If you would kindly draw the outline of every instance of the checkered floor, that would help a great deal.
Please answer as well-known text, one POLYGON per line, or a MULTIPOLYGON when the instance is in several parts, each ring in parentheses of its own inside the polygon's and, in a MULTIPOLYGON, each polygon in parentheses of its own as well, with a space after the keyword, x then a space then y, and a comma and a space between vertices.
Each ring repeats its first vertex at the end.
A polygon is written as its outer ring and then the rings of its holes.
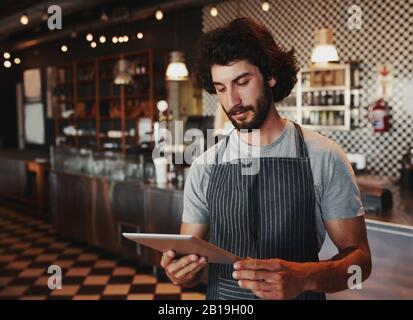
POLYGON ((104 252, 100 249, 88 246, 65 239, 59 237, 50 224, 40 219, 8 209, 0 207, 0 299, 30 299, 34 300, 55 299, 97 299, 126 299, 130 300, 153 299, 178 299, 189 300, 204 299, 205 286, 201 285, 191 289, 181 288, 172 284, 166 278, 153 276, 152 269, 148 270, 136 266, 136 262, 122 260, 118 256, 104 252), (62 270, 62 289, 50 290, 47 285, 50 275, 46 272, 50 265, 59 265, 62 270))

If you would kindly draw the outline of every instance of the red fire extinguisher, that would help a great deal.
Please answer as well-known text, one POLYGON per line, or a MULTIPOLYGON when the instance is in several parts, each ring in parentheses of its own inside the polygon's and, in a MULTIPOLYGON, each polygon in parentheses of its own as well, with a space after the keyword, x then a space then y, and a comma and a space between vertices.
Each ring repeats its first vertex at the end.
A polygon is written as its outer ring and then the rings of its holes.
POLYGON ((387 102, 383 99, 379 99, 371 104, 369 108, 370 110, 370 120, 372 124, 373 128, 375 132, 385 132, 389 131, 389 110, 387 102))

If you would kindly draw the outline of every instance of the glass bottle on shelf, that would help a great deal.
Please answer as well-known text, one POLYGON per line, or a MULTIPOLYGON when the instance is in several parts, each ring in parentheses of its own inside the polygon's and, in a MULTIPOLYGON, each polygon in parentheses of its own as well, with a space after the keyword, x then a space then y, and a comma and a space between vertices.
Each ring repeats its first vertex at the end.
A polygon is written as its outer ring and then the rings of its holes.
POLYGON ((341 100, 341 96, 340 98, 341 92, 339 91, 334 91, 333 94, 333 104, 336 105, 342 105, 341 100))
POLYGON ((352 94, 351 95, 351 106, 358 108, 360 105, 359 95, 358 93, 354 93, 352 94))
POLYGON ((135 73, 138 75, 142 74, 141 73, 141 66, 139 61, 137 61, 136 64, 135 73))
POLYGON ((344 117, 344 111, 341 111, 337 114, 339 114, 338 119, 338 124, 336 125, 344 125, 345 122, 344 117))
POLYGON ((320 104, 321 106, 325 106, 326 104, 326 91, 321 91, 320 94, 320 104))
POLYGON ((333 97, 332 93, 331 93, 327 91, 326 93, 325 100, 327 106, 329 106, 333 105, 333 97))
POLYGON ((307 92, 306 91, 303 95, 303 105, 308 106, 309 104, 309 93, 307 92))
POLYGON ((328 125, 330 126, 334 126, 335 122, 334 113, 336 112, 332 111, 329 111, 328 114, 328 125))
POLYGON ((310 114, 311 116, 310 112, 306 111, 303 112, 302 120, 302 124, 311 124, 310 119, 310 114))
POLYGON ((317 91, 316 90, 313 94, 313 104, 311 104, 316 106, 321 105, 320 102, 320 93, 317 91))
POLYGON ((351 111, 351 123, 352 127, 359 127, 360 123, 360 112, 359 108, 353 108, 351 111))
POLYGON ((327 115, 327 111, 322 111, 321 114, 321 125, 326 126, 328 122, 327 115))
POLYGON ((305 88, 310 87, 310 84, 309 73, 302 73, 302 86, 305 88))

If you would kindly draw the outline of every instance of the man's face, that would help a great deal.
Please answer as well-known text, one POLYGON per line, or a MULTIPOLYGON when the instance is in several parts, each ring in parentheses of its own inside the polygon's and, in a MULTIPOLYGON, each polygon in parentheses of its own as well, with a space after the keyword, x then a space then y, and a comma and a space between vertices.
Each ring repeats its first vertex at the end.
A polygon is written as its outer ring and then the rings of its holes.
POLYGON ((230 65, 212 65, 211 70, 212 80, 216 90, 218 98, 225 112, 232 123, 238 130, 243 129, 259 129, 266 118, 268 113, 273 103, 272 98, 271 87, 275 85, 275 81, 272 77, 268 82, 264 82, 262 75, 258 68, 245 60, 232 62, 230 65))

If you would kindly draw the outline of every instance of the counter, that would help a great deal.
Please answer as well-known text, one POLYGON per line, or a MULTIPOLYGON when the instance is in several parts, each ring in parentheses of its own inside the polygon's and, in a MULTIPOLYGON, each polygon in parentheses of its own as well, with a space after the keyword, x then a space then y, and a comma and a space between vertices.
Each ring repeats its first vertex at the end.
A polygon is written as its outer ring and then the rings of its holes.
POLYGON ((17 200, 36 207, 39 213, 44 213, 48 203, 47 196, 47 174, 49 167, 49 154, 46 152, 24 151, 13 149, 0 149, 0 196, 17 200))
MULTIPOLYGON (((366 219, 367 235, 372 256, 372 261, 373 265, 372 272, 368 280, 362 284, 362 290, 347 290, 334 294, 326 295, 330 299, 413 299, 413 190, 402 189, 394 179, 379 178, 374 176, 364 176, 356 177, 359 184, 369 184, 389 189, 392 193, 393 201, 393 205, 391 209, 387 210, 380 214, 366 214, 366 219)), ((328 259, 337 253, 337 249, 328 236, 327 236, 319 255, 322 260, 328 259)))
POLYGON ((50 174, 51 206, 53 224, 61 235, 75 239, 104 248, 109 251, 119 253, 128 258, 138 258, 142 263, 159 266, 160 256, 157 252, 138 245, 122 237, 122 232, 173 233, 179 233, 183 202, 183 189, 175 186, 167 185, 162 187, 152 184, 146 184, 135 181, 114 181, 104 177, 98 177, 89 175, 52 170, 50 174))

